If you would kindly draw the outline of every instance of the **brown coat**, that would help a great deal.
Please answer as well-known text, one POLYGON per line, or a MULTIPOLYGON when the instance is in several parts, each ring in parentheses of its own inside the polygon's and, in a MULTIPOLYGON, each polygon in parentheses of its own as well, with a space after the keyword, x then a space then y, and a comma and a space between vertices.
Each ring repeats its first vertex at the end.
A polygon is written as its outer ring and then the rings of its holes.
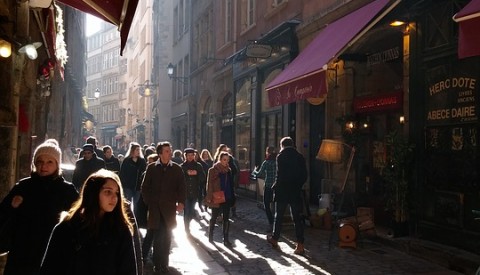
POLYGON ((209 169, 208 172, 206 188, 206 194, 204 202, 206 206, 213 208, 218 208, 221 206, 218 204, 216 204, 212 202, 213 198, 213 193, 222 190, 221 187, 220 178, 219 174, 222 173, 226 173, 230 171, 231 171, 229 167, 223 167, 218 161, 214 166, 209 169))
POLYGON ((148 221, 147 225, 148 229, 158 229, 160 226, 160 218, 163 216, 167 225, 167 228, 172 229, 176 226, 176 204, 179 203, 185 204, 185 182, 182 169, 178 164, 171 162, 166 167, 158 161, 148 165, 146 171, 141 190, 143 198, 148 207, 148 221))

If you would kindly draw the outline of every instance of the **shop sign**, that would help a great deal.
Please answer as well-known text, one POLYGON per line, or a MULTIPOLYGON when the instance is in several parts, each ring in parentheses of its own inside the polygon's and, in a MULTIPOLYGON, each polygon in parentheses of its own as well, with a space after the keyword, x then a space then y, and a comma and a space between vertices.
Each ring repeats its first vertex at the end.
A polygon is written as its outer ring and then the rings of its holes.
POLYGON ((447 76, 428 83, 426 94, 427 98, 427 108, 426 119, 427 125, 439 125, 465 123, 476 122, 478 119, 476 108, 477 78, 465 75, 453 75, 451 76, 447 76))
POLYGON ((384 63, 400 58, 400 47, 393 47, 395 48, 388 49, 381 52, 371 54, 367 56, 367 65, 370 66, 382 63, 384 63))
POLYGON ((388 93, 380 95, 360 97, 355 98, 353 102, 353 108, 355 113, 368 113, 381 111, 402 109, 403 103, 403 91, 388 93))
POLYGON ((325 71, 320 71, 320 72, 306 76, 290 83, 275 88, 268 91, 268 95, 269 103, 270 107, 278 106, 302 100, 309 98, 318 98, 323 96, 327 93, 326 84, 325 71))
POLYGON ((272 50, 272 46, 263 44, 259 44, 253 43, 255 44, 249 44, 246 48, 246 55, 247 57, 258 58, 267 58, 271 56, 272 50))

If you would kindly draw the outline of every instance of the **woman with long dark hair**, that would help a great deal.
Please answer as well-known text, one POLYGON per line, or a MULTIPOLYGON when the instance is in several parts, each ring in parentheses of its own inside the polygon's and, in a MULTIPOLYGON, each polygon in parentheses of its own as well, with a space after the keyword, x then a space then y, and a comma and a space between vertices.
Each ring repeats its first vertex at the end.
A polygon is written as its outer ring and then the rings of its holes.
POLYGON ((226 152, 221 152, 219 155, 219 161, 208 171, 207 184, 207 192, 205 200, 206 205, 212 208, 212 213, 209 225, 209 242, 213 242, 213 237, 214 229, 217 218, 220 214, 223 214, 223 242, 225 246, 230 247, 232 245, 229 240, 229 216, 231 207, 235 205, 236 200, 234 190, 233 177, 232 172, 229 166, 230 154, 226 152), (226 201, 223 203, 215 203, 213 200, 213 193, 219 191, 223 191, 226 201))
POLYGON ((129 218, 123 198, 123 190, 118 176, 112 171, 102 169, 89 176, 82 188, 80 197, 74 204, 62 221, 54 228, 40 270, 40 274, 91 274, 114 275, 118 274, 133 275, 137 274, 135 251, 133 243, 133 225, 129 218))

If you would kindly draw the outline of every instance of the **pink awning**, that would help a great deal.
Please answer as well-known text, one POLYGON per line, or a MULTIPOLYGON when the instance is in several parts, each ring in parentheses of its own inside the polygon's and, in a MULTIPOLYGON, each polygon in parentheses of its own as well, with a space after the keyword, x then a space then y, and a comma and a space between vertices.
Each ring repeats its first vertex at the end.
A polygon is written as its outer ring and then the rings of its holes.
POLYGON ((139 0, 114 0, 104 1, 82 0, 57 0, 57 1, 89 14, 93 15, 117 26, 120 33, 121 43, 120 54, 122 55, 128 36, 128 35, 139 0))
POLYGON ((459 30, 458 53, 458 57, 463 58, 480 55, 480 0, 473 0, 468 4, 452 18, 459 23, 459 30))
POLYGON ((269 97, 269 102, 270 106, 276 106, 294 102, 301 99, 320 97, 327 92, 326 78, 325 73, 326 65, 343 51, 359 35, 362 30, 368 30, 380 19, 398 4, 401 1, 397 1, 389 7, 388 11, 384 11, 382 15, 377 17, 378 20, 373 20, 381 10, 385 8, 390 0, 376 0, 326 26, 317 36, 273 81, 269 83, 266 89, 269 97))

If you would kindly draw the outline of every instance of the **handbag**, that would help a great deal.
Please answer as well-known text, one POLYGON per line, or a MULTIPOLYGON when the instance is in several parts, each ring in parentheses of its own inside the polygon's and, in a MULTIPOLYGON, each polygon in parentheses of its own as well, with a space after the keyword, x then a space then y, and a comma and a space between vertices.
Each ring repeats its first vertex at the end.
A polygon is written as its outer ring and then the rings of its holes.
POLYGON ((213 192, 213 199, 212 199, 214 204, 219 204, 224 203, 226 202, 225 195, 223 191, 215 191, 217 192, 213 192))

